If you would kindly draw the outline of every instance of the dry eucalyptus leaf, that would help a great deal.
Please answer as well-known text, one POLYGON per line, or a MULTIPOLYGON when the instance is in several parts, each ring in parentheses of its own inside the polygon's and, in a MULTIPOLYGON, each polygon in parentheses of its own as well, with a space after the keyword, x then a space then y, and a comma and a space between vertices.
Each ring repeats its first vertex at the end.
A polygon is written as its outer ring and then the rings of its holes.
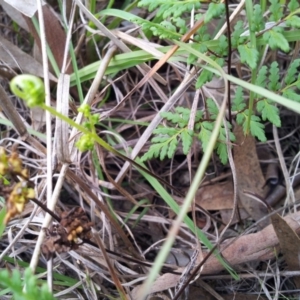
POLYGON ((28 31, 28 27, 25 21, 21 12, 17 10, 12 6, 8 3, 3 0, 0 0, 0 4, 7 15, 22 28, 27 31, 28 31))
MULTIPOLYGON (((300 267, 299 257, 300 249, 300 239, 296 233, 279 214, 275 214, 271 216, 271 220, 275 231, 278 238, 282 254, 283 254, 286 262, 290 271, 298 271, 300 267)), ((296 276, 293 278, 298 290, 300 287, 300 276, 296 276)))
MULTIPOLYGON (((37 9, 37 1, 35 0, 5 0, 6 4, 7 3, 22 14, 23 14, 31 18, 36 13, 37 9)), ((42 0, 42 5, 45 4, 44 0, 43 2, 42 0)))
MULTIPOLYGON (((264 182, 265 182, 260 165, 256 151, 256 147, 255 138, 251 136, 245 137, 241 126, 235 126, 234 133, 236 137, 238 146, 234 147, 234 160, 236 169, 237 181, 237 190, 239 198, 242 204, 245 209, 254 220, 257 221, 268 214, 268 210, 264 204, 254 200, 247 195, 244 194, 244 191, 249 191, 254 194, 258 195, 262 198, 264 198, 265 192, 263 189, 264 182)), ((265 219, 267 220, 259 224, 263 227, 269 224, 269 220, 265 219)))
MULTIPOLYGON (((163 291, 165 290, 176 286, 180 279, 180 275, 170 274, 172 273, 166 273, 156 279, 156 281, 152 284, 151 289, 149 294, 152 294, 163 291)), ((132 291, 131 296, 133 300, 140 300, 139 294, 141 293, 141 289, 143 288, 143 285, 137 285, 132 291)))
MULTIPOLYGON (((61 69, 63 64, 66 41, 66 33, 63 28, 56 14, 50 6, 44 5, 42 9, 43 11, 43 16, 44 20, 45 28, 44 27, 47 43, 52 53, 59 68, 61 69)), ((25 17, 30 32, 33 36, 37 45, 39 51, 41 48, 41 44, 39 35, 36 30, 30 18, 25 17)), ((72 64, 69 64, 67 70, 66 68, 65 73, 70 74, 73 72, 72 64)), ((39 59, 40 54, 38 50, 35 54, 35 58, 39 59)), ((70 60, 69 54, 67 60, 70 60)), ((37 12, 36 15, 37 18, 37 12)))
POLYGON ((206 210, 214 210, 233 209, 233 199, 234 195, 233 190, 233 185, 231 181, 227 181, 223 183, 218 183, 211 185, 200 187, 196 194, 195 199, 196 203, 206 210))
MULTIPOLYGON (((16 46, 7 40, 2 36, 0 43, 0 59, 9 67, 19 72, 24 73, 33 74, 40 77, 43 77, 43 66, 33 58, 29 55, 21 50, 16 46)), ((48 74, 51 81, 58 81, 52 74, 48 74)))

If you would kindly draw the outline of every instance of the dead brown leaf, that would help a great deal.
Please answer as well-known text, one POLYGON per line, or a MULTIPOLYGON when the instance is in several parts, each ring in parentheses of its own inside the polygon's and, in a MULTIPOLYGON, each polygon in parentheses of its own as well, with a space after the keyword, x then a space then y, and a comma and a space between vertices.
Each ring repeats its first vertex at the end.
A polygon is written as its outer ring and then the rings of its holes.
MULTIPOLYGON (((299 260, 300 246, 300 240, 298 236, 295 232, 282 217, 278 214, 271 215, 271 220, 275 231, 278 238, 282 254, 283 254, 289 270, 294 271, 299 270, 300 266, 299 260)), ((300 288, 300 277, 296 275, 293 279, 298 289, 300 288)))
MULTIPOLYGON (((234 133, 236 137, 238 146, 234 147, 234 160, 236 169, 237 177, 237 191, 240 201, 245 209, 249 214, 255 221, 259 220, 263 217, 268 214, 268 211, 264 204, 254 200, 248 196, 244 194, 244 191, 249 191, 258 195, 264 198, 265 191, 263 190, 263 186, 265 181, 261 169, 256 151, 256 146, 255 139, 250 136, 245 137, 241 126, 235 126, 234 133)), ((269 220, 260 223, 261 226, 264 227, 269 224, 269 220)))
MULTIPOLYGON (((54 12, 48 5, 44 5, 42 9, 43 9, 43 14, 44 18, 46 39, 49 46, 52 52, 58 66, 61 70, 63 64, 66 39, 66 34, 61 25, 59 20, 54 12)), ((41 45, 39 35, 36 30, 30 18, 24 16, 24 20, 25 19, 31 34, 33 35, 37 44, 40 50, 41 45)), ((72 65, 70 63, 65 73, 70 75, 73 71, 72 65)), ((35 16, 38 17, 36 12, 35 16)))
MULTIPOLYGON (((221 245, 221 249, 223 249, 222 254, 225 258, 232 266, 247 262, 268 260, 266 259, 274 258, 276 252, 278 253, 280 249, 279 241, 272 224, 270 225, 259 232, 242 236, 236 239, 227 240, 221 245)), ((215 256, 211 256, 205 264, 202 274, 216 274, 224 268, 215 256)), ((300 233, 300 212, 284 217, 284 219, 287 223, 296 233, 300 233)))
MULTIPOLYGON (((33 74, 40 77, 43 77, 43 66, 31 56, 21 50, 16 46, 7 40, 3 37, 1 37, 0 48, 0 59, 4 62, 6 66, 18 72, 33 74)), ((52 74, 48 74, 51 81, 58 81, 52 74)))
POLYGON ((231 181, 227 181, 223 183, 217 183, 213 185, 210 185, 202 187, 197 191, 195 199, 196 203, 202 207, 207 210, 212 210, 214 211, 228 209, 233 209, 233 185, 231 181))

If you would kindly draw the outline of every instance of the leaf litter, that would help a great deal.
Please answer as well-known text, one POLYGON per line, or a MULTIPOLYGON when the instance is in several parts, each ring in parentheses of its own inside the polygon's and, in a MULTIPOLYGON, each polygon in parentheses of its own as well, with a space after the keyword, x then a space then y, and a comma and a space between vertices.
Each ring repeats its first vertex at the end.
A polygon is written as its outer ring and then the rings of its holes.
MULTIPOLYGON (((3 234, 1 249, 5 249, 8 243, 14 241, 9 255, 29 263, 37 235, 42 229, 47 233, 39 262, 44 268, 51 255, 57 271, 68 275, 74 271, 83 282, 84 289, 66 289, 64 297, 79 294, 87 299, 93 299, 110 295, 118 295, 107 262, 96 243, 73 244, 74 235, 69 241, 68 235, 73 231, 79 231, 78 219, 86 224, 87 238, 93 240, 90 233, 90 226, 94 227, 96 233, 102 240, 110 259, 114 262, 115 273, 124 285, 125 293, 131 294, 147 276, 147 272, 171 224, 174 216, 170 210, 134 169, 127 173, 123 181, 126 191, 141 205, 128 201, 128 197, 121 190, 100 188, 99 181, 109 182, 105 176, 101 180, 95 175, 99 170, 97 163, 97 154, 86 153, 78 154, 67 174, 56 210, 60 212, 61 219, 69 218, 67 223, 53 224, 45 230, 41 226, 44 212, 40 209, 30 216, 31 211, 25 211, 7 225, 12 234, 11 238, 7 232, 3 234), (155 226, 161 239, 155 239, 151 230, 155 226), (25 230, 23 235, 14 240, 21 229, 25 230), (83 263, 70 266, 75 260, 83 263), (79 215, 71 215, 79 210, 79 215), (149 202, 144 202, 145 198, 149 198, 149 202)), ((213 242, 218 244, 224 258, 239 271, 241 278, 249 272, 254 276, 250 279, 243 279, 241 285, 247 283, 249 295, 243 293, 243 299, 251 298, 250 291, 256 283, 256 270, 270 270, 275 273, 275 269, 285 270, 276 254, 281 250, 286 261, 288 270, 294 270, 294 266, 298 266, 299 215, 287 213, 283 218, 276 214, 271 215, 272 225, 266 226, 269 221, 254 223, 268 214, 263 203, 250 201, 244 191, 250 191, 264 198, 272 193, 273 186, 267 186, 256 151, 257 143, 253 138, 241 136, 236 141, 234 159, 237 171, 239 196, 238 213, 224 241, 219 241, 218 236, 226 222, 225 211, 231 213, 233 206, 233 186, 230 179, 218 179, 220 174, 228 171, 215 158, 209 166, 206 178, 195 199, 195 207, 190 209, 190 214, 213 242)), ((112 109, 103 124, 104 128, 114 128, 115 132, 121 132, 126 141, 107 136, 116 147, 126 149, 128 143, 134 144, 149 123, 140 126, 136 125, 159 111, 161 104, 155 91, 149 92, 149 86, 136 92, 122 106, 114 110, 118 103, 137 83, 143 76, 130 70, 121 80, 114 82, 106 81, 113 91, 112 99, 99 109, 105 111, 112 109), (124 131, 124 124, 117 119, 136 121, 136 124, 127 124, 124 131)), ((10 152, 13 145, 17 145, 23 163, 30 171, 30 178, 36 185, 37 197, 43 199, 45 183, 42 179, 46 171, 44 141, 35 139, 34 143, 39 146, 38 150, 33 151, 32 144, 18 141, 13 128, 8 127, 0 143, 10 152)), ((183 226, 179 233, 172 254, 175 259, 171 265, 167 265, 153 287, 152 293, 157 293, 176 286, 187 266, 180 262, 180 255, 187 256, 189 263, 197 245, 193 235, 183 226)), ((181 186, 181 178, 186 170, 186 160, 182 156, 183 149, 179 147, 173 159, 161 161, 153 160, 148 166, 162 177, 183 190, 187 187, 181 186)), ((227 288, 220 279, 213 282, 213 275, 222 275, 223 267, 214 256, 210 256, 202 269, 201 274, 206 276, 206 282, 215 287, 215 297, 208 296, 207 289, 197 291, 194 297, 204 296, 213 299, 220 297, 225 299, 234 286, 230 286, 231 279, 226 281, 227 288)), ((19 67, 24 71, 42 76, 42 68, 35 58, 26 56, 16 50, 16 46, 7 44, 1 58, 12 70, 19 72, 19 67), (15 61, 6 56, 8 51, 13 53, 15 61)), ((291 159, 298 148, 288 147, 289 143, 295 144, 300 138, 296 134, 288 138, 289 130, 298 126, 296 117, 288 112, 283 112, 283 120, 282 139, 287 164, 292 164, 291 159)), ((106 153, 101 152, 106 170, 113 179, 119 174, 124 162, 106 153)), ((169 82, 179 82, 183 77, 183 72, 167 67, 161 74, 163 78, 168 77, 169 82)), ((20 115, 26 122, 26 128, 31 122, 32 118, 21 102, 16 102, 13 114, 20 115)), ((56 40, 56 36, 48 36, 53 43, 63 49, 65 38, 56 40)), ((54 56, 61 60, 63 51, 59 49, 54 56)), ((194 152, 195 158, 192 162, 192 168, 196 169, 198 161, 194 152)), ((183 198, 174 195, 174 199, 181 205, 183 198)), ((95 96, 95 103, 103 101, 101 97, 95 96)), ((190 108, 190 102, 182 100, 183 104, 190 108)), ((236 286, 236 300, 241 297, 236 286)), ((162 90, 167 96, 170 86, 162 90)), ((147 143, 142 149, 142 153, 147 152, 147 143)), ((271 291, 273 287, 271 283, 265 281, 271 291)), ((58 162, 56 177, 61 166, 58 162)), ((191 291, 198 285, 191 284, 191 291)), ((58 286, 54 286, 54 291, 59 292, 58 286)), ((269 147, 274 151, 272 140, 269 147)), ((204 248, 203 255, 207 255, 208 251, 204 248)), ((70 115, 74 116, 75 111, 70 111, 70 115)), ((298 288, 298 278, 294 277, 298 288)), ((84 64, 86 58, 80 57, 84 64)), ((49 18, 46 25, 50 27, 49 18)), ((259 288, 256 293, 262 293, 259 288)), ((16 267, 11 263, 10 268, 16 267)))

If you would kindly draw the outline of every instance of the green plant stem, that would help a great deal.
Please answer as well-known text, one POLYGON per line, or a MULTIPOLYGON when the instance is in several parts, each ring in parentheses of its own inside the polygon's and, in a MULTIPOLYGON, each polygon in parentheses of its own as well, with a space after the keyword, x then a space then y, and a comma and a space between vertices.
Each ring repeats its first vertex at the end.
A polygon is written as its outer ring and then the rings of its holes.
POLYGON ((41 106, 39 107, 51 113, 52 115, 57 117, 64 121, 81 132, 85 134, 89 134, 93 140, 99 144, 102 147, 113 154, 123 159, 124 160, 129 162, 140 170, 141 170, 152 176, 156 178, 174 190, 179 194, 182 195, 182 193, 174 187, 173 187, 166 181, 160 178, 151 172, 145 167, 142 166, 138 163, 115 149, 106 142, 95 133, 97 132, 91 132, 90 130, 79 124, 78 124, 71 119, 55 110, 55 109, 43 103, 43 104, 38 105, 41 106))
MULTIPOLYGON (((246 12, 249 26, 250 38, 250 42, 251 48, 256 49, 257 49, 256 36, 255 32, 251 29, 252 19, 253 5, 253 1, 251 0, 246 0, 245 4, 246 6, 246 12)), ((253 114, 253 110, 255 93, 252 91, 250 91, 249 99, 249 103, 248 107, 249 111, 247 123, 247 126, 245 134, 248 134, 250 129, 251 115, 253 114)), ((252 69, 251 81, 252 85, 255 81, 257 77, 257 68, 252 69)))

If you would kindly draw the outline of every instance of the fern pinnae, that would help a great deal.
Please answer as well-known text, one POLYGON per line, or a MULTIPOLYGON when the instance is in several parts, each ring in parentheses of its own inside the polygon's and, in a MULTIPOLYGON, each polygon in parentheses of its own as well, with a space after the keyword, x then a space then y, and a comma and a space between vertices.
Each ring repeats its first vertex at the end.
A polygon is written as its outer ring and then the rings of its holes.
POLYGON ((194 132, 193 130, 186 129, 188 130, 183 130, 180 135, 180 137, 182 141, 183 148, 183 152, 186 156, 187 155, 191 148, 193 142, 193 138, 194 132))
POLYGON ((236 90, 235 95, 232 102, 232 111, 241 111, 245 109, 246 105, 244 97, 244 95, 242 87, 238 87, 236 90))
POLYGON ((298 70, 297 70, 300 65, 300 59, 295 59, 290 65, 286 73, 284 80, 285 84, 288 86, 295 82, 297 79, 298 70))
POLYGON ((174 155, 176 151, 178 144, 178 140, 175 138, 174 138, 169 145, 168 154, 168 158, 171 159, 174 155))
POLYGON ((272 91, 278 91, 280 88, 280 79, 278 63, 277 62, 273 62, 270 67, 269 71, 270 77, 269 75, 269 80, 270 80, 268 85, 268 89, 272 91))

